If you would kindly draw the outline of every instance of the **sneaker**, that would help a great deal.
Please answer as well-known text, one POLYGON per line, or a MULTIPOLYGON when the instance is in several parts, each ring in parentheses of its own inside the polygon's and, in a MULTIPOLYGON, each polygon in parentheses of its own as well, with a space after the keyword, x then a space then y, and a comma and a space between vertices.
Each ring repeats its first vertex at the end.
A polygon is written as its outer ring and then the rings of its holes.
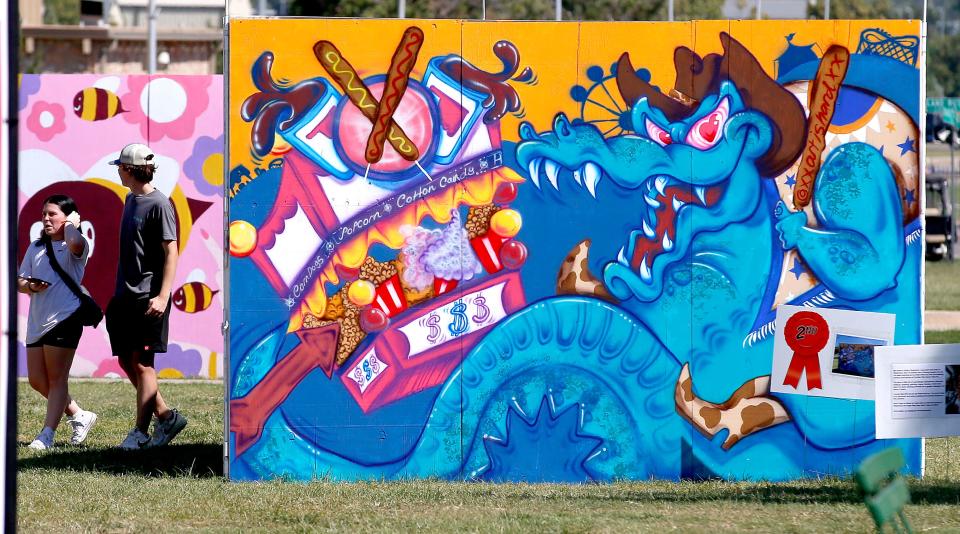
POLYGON ((187 418, 174 409, 171 412, 171 416, 167 419, 163 421, 155 418, 153 436, 148 446, 151 447, 159 447, 168 444, 187 424, 187 418))
POLYGON ((119 446, 120 449, 127 450, 137 450, 145 447, 150 440, 149 436, 145 434, 137 428, 133 428, 119 446))
POLYGON ((89 432, 93 427, 97 420, 97 414, 93 412, 81 410, 74 416, 68 418, 68 424, 72 429, 72 435, 69 443, 75 445, 79 445, 85 440, 89 432))
POLYGON ((38 435, 36 439, 31 442, 28 447, 35 450, 45 450, 53 448, 54 440, 54 431, 48 427, 45 427, 38 435))

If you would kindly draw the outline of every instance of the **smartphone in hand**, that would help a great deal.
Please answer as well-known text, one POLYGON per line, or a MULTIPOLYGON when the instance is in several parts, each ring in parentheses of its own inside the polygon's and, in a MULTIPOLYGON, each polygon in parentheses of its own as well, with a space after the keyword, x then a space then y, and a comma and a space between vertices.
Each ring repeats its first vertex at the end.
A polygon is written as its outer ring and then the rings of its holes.
POLYGON ((51 284, 50 283, 41 279, 30 277, 22 277, 25 281, 31 282, 37 285, 49 286, 51 284))

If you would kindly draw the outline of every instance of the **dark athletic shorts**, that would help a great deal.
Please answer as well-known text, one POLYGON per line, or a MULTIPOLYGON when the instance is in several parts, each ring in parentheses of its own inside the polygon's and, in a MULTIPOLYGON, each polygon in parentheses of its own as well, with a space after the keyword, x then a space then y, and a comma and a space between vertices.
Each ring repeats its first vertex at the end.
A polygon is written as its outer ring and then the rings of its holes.
POLYGON ((168 303, 165 311, 161 317, 149 317, 145 315, 151 296, 121 295, 112 297, 105 314, 106 325, 109 336, 112 352, 116 356, 127 355, 137 352, 144 352, 165 353, 167 349, 169 322, 172 299, 168 299, 168 303))
POLYGON ((79 343, 81 336, 83 327, 78 318, 73 314, 59 323, 52 329, 35 342, 27 345, 28 348, 40 347, 44 345, 71 349, 76 349, 79 343))

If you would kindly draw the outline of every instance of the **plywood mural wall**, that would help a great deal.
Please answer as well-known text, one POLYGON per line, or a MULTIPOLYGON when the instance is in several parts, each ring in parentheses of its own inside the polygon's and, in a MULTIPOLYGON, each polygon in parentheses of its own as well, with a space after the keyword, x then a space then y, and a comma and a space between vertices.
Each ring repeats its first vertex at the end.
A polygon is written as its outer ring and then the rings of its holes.
MULTIPOLYGON (((51 194, 68 194, 76 200, 83 222, 81 228, 92 245, 83 283, 104 309, 114 289, 119 250, 119 223, 127 190, 121 186, 116 167, 108 165, 127 143, 148 143, 158 156, 159 169, 153 183, 173 201, 177 218, 180 254, 174 289, 168 352, 156 359, 161 377, 217 378, 223 375, 222 297, 223 197, 223 85, 221 76, 172 76, 24 75, 20 77, 19 130, 19 261, 30 241, 39 237, 41 204, 51 194)), ((72 369, 71 375, 100 377, 125 376, 110 350, 104 322, 97 330, 85 329, 72 369)), ((29 297, 20 294, 18 315, 25 326, 29 297)), ((21 328, 19 374, 26 376, 25 351, 21 328)))
MULTIPOLYGON (((364 479, 423 477, 500 481, 578 481, 662 478, 791 479, 849 472, 864 456, 892 444, 874 440, 873 402, 770 393, 774 315, 779 305, 792 304, 895 313, 897 343, 917 343, 921 333, 919 114, 921 50, 917 21, 724 21, 681 23, 546 23, 343 20, 232 20, 229 51, 229 465, 231 478, 364 479)), ((920 471, 921 441, 900 440, 912 472, 920 471)))

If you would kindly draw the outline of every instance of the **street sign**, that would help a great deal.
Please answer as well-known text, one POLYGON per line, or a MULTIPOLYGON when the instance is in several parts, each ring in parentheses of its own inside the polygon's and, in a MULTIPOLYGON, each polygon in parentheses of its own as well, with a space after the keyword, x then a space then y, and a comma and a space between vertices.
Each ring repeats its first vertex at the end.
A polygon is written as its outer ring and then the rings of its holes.
POLYGON ((941 115, 944 122, 956 128, 960 128, 960 98, 952 97, 942 97, 938 98, 926 98, 927 113, 933 113, 941 115))

